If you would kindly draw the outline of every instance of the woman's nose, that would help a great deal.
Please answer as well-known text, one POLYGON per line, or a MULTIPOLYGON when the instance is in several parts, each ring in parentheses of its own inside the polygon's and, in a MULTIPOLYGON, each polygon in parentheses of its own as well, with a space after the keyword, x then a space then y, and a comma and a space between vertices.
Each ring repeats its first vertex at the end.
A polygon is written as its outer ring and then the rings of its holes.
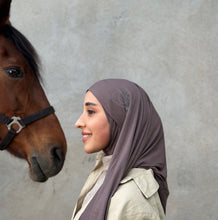
POLYGON ((75 125, 76 128, 80 128, 84 126, 85 124, 82 120, 82 115, 81 115, 76 122, 75 125))

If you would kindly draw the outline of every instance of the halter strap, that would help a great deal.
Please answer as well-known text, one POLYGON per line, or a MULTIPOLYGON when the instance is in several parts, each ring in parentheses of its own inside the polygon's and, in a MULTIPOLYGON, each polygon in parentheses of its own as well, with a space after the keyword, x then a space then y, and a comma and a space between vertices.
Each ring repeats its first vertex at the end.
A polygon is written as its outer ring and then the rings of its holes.
POLYGON ((51 106, 50 106, 46 108, 30 115, 21 119, 20 117, 12 116, 14 117, 10 118, 2 114, 0 114, 0 122, 4 123, 8 128, 8 130, 9 130, 7 134, 2 140, 0 143, 0 150, 5 150, 10 144, 15 136, 19 133, 20 133, 23 128, 28 125, 51 114, 53 114, 55 111, 53 107, 51 106), (16 124, 19 128, 16 130, 15 131, 12 127, 13 124, 16 124))

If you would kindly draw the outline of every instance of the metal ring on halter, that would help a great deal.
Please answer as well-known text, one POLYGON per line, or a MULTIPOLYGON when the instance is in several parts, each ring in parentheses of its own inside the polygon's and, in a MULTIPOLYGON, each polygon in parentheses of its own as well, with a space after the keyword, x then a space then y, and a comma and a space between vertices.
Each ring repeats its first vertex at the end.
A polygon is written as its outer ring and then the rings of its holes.
POLYGON ((12 123, 11 121, 7 126, 9 131, 10 130, 11 130, 12 125, 17 125, 19 128, 16 130, 15 130, 17 134, 21 132, 21 130, 26 126, 21 125, 21 123, 19 121, 22 119, 19 117, 14 116, 10 119, 12 119, 12 123))

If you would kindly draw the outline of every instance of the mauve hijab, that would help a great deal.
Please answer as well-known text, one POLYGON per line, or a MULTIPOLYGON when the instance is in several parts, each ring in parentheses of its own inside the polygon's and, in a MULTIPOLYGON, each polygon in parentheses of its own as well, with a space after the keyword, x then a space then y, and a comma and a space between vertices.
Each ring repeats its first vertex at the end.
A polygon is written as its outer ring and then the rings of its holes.
POLYGON ((165 152, 164 135, 161 121, 154 107, 145 91, 135 83, 122 79, 106 79, 97 82, 88 89, 96 97, 103 107, 109 122, 110 123, 111 137, 109 145, 105 150, 106 153, 113 154, 111 162, 105 179, 102 185, 88 205, 79 220, 103 220, 107 219, 107 213, 111 198, 117 189, 120 182, 127 174, 131 168, 143 168, 147 169, 151 168, 153 170, 155 178, 159 184, 159 188, 158 192, 165 212, 167 198, 169 193, 166 179, 167 177, 167 170, 165 152))

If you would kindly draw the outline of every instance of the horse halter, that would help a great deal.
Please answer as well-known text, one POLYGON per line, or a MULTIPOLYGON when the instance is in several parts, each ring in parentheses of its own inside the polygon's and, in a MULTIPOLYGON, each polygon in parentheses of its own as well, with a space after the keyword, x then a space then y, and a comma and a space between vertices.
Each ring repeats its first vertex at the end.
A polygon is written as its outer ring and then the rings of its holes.
POLYGON ((15 136, 20 133, 22 129, 33 122, 45 117, 55 112, 54 108, 51 106, 50 106, 46 108, 30 115, 21 119, 20 117, 12 116, 14 117, 10 118, 0 113, 0 122, 4 123, 8 128, 8 130, 9 130, 7 134, 2 140, 0 143, 0 150, 4 150, 9 147, 10 144, 15 136), (18 127, 18 129, 14 130, 12 127, 13 125, 17 125, 18 127))

